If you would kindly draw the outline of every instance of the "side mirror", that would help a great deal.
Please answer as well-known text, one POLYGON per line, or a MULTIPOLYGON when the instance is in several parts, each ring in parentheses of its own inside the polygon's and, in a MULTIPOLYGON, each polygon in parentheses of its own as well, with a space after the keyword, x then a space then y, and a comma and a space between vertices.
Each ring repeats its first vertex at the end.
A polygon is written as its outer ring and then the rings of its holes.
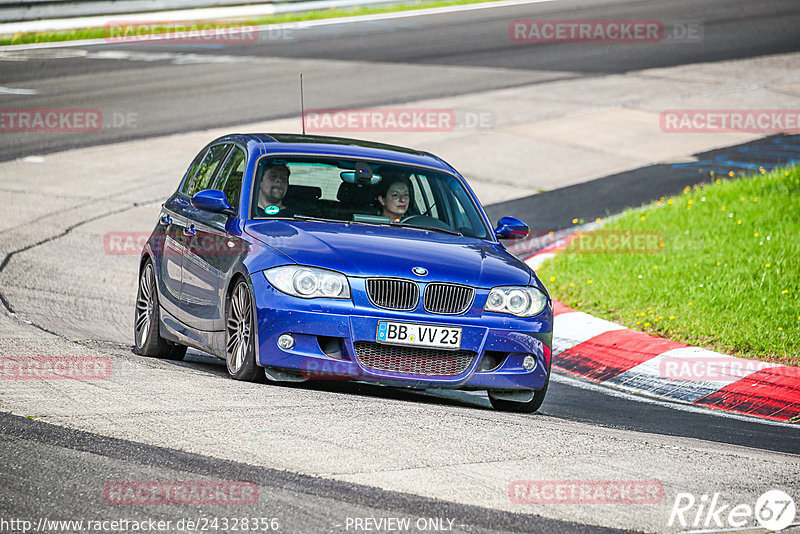
POLYGON ((233 215, 236 211, 229 203, 226 196, 222 191, 214 189, 209 189, 198 192, 191 198, 191 204, 196 208, 201 210, 229 215, 233 215))
POLYGON ((512 240, 523 239, 529 235, 529 227, 521 220, 515 217, 506 216, 499 219, 497 226, 494 231, 498 239, 510 239, 512 240))

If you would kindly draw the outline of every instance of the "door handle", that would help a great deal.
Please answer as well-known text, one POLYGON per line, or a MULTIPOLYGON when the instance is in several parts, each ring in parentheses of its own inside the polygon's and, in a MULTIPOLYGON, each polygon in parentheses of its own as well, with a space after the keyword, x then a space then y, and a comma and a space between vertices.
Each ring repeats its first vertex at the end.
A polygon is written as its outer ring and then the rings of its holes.
POLYGON ((172 224, 172 220, 170 216, 165 214, 166 215, 161 216, 160 221, 163 225, 167 226, 171 224, 172 224))
POLYGON ((183 232, 184 236, 191 237, 195 236, 196 234, 196 230, 193 224, 191 226, 184 228, 183 232))

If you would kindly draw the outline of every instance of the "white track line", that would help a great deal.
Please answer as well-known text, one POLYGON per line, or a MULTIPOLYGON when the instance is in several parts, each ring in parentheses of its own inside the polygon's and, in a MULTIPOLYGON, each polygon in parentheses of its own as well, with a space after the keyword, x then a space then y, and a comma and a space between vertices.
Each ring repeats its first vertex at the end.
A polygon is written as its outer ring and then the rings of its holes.
MULTIPOLYGON (((285 29, 299 30, 329 25, 398 19, 421 16, 426 16, 487 9, 510 7, 529 4, 552 2, 557 0, 501 0, 481 3, 402 11, 359 16, 312 20, 248 27, 242 31, 250 32, 254 31, 263 32, 285 29)), ((105 44, 111 44, 106 38, 72 41, 37 43, 4 46, 0 47, 0 51, 60 48, 105 44)), ((169 34, 159 36, 150 36, 147 41, 149 43, 159 39, 168 40, 177 38, 169 34)), ((125 14, 106 18, 104 22, 123 21, 128 20, 125 14)), ((161 19, 151 19, 150 22, 156 22, 167 19, 163 15, 161 19)), ((9 33, 2 30, 0 25, 0 33, 9 33)), ((232 34, 236 32, 232 30, 226 33, 232 34)), ((100 26, 105 24, 96 24, 95 27, 100 26)), ((142 25, 148 21, 142 20, 142 25)))

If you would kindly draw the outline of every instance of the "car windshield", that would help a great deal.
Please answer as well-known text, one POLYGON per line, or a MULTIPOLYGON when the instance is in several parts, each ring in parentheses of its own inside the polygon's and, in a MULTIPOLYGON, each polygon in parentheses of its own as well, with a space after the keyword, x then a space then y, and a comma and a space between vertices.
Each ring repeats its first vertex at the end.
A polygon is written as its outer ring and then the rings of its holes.
POLYGON ((300 220, 319 219, 336 222, 387 225, 399 225, 486 239, 490 233, 478 209, 466 189, 458 179, 450 174, 429 169, 371 161, 298 156, 288 157, 262 158, 256 170, 251 209, 251 219, 291 218, 300 220))

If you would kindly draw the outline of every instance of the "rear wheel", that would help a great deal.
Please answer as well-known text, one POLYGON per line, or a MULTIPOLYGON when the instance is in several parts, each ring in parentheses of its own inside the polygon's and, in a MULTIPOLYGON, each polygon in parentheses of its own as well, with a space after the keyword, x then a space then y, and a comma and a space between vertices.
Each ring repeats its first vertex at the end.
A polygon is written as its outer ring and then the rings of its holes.
POLYGON ((240 280, 235 286, 227 303, 226 310, 226 363, 228 371, 231 377, 237 380, 259 382, 265 379, 264 370, 257 365, 255 359, 255 343, 257 339, 251 295, 248 285, 244 280, 240 280))
POLYGON ((186 347, 181 345, 172 343, 162 338, 159 332, 160 312, 153 265, 152 260, 148 259, 141 271, 137 293, 134 328, 135 353, 142 355, 177 360, 182 360, 186 352, 186 347))

